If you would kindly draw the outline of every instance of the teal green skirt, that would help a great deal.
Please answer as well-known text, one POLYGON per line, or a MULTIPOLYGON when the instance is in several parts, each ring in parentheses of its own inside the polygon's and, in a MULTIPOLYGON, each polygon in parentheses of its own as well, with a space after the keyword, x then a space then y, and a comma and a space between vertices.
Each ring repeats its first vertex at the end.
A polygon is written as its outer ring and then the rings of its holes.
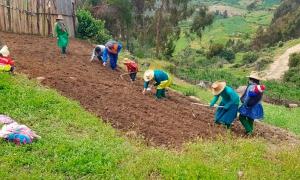
MULTIPOLYGON (((215 114, 215 121, 216 123, 227 124, 232 124, 232 122, 236 119, 238 111, 238 104, 234 104, 232 105, 231 105, 229 109, 225 110, 224 108, 218 108, 215 114)), ((224 106, 225 105, 221 103, 220 106, 224 106)))

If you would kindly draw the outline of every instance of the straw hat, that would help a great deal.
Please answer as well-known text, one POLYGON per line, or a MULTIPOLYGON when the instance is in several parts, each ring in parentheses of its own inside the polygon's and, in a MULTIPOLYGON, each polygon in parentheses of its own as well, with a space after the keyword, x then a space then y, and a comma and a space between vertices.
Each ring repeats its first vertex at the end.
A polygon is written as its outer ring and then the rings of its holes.
POLYGON ((226 82, 216 81, 218 82, 214 82, 211 87, 212 89, 213 96, 214 95, 218 95, 224 90, 226 86, 226 82))
POLYGON ((152 70, 147 70, 146 72, 145 70, 144 77, 144 81, 149 82, 147 81, 151 81, 154 77, 154 71, 152 70))
POLYGON ((10 53, 7 46, 6 45, 2 47, 0 51, 0 55, 1 53, 4 57, 8 57, 10 54, 10 53))
POLYGON ((251 72, 249 76, 246 77, 250 78, 255 79, 260 81, 261 80, 263 79, 260 77, 258 72, 252 71, 254 72, 251 72))
POLYGON ((63 20, 64 19, 62 15, 57 15, 59 16, 55 19, 58 20, 63 20))

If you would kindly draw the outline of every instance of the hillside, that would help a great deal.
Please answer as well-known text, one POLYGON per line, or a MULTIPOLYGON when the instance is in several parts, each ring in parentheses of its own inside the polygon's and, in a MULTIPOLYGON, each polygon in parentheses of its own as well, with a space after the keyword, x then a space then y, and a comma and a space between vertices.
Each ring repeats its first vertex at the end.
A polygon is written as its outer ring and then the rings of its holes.
MULTIPOLYGON (((298 137, 284 130, 263 124, 257 124, 257 134, 252 138, 246 138, 240 137, 241 133, 239 126, 235 125, 233 133, 225 132, 223 128, 211 126, 213 110, 205 108, 197 108, 196 119, 191 114, 195 112, 190 109, 191 100, 187 97, 171 92, 169 100, 156 102, 152 97, 145 97, 141 95, 142 82, 132 85, 128 82, 121 80, 118 76, 123 72, 112 72, 96 62, 92 63, 88 62, 91 45, 85 42, 72 39, 70 46, 71 53, 65 58, 61 56, 55 46, 55 39, 24 35, 19 35, 1 32, 0 34, 8 44, 17 62, 18 72, 26 73, 31 80, 20 74, 13 76, 6 74, 0 74, 0 111, 29 126, 42 136, 41 140, 31 145, 17 147, 1 140, 0 158, 1 166, 0 177, 11 179, 37 179, 41 178, 50 179, 111 179, 173 179, 188 178, 218 179, 223 178, 234 179, 238 177, 251 178, 272 178, 293 179, 299 177, 299 157, 298 137), (45 77, 40 84, 36 82, 36 77, 45 77), (57 90, 55 91, 40 85, 42 84, 57 90), (167 150, 165 146, 172 149, 167 150)), ((286 110, 281 108, 284 115, 286 110)), ((297 111, 291 110, 290 114, 297 111)))
POLYGON ((276 43, 280 41, 285 41, 296 38, 300 37, 300 2, 295 0, 285 0, 277 9, 272 20, 272 22, 268 28, 263 32, 259 32, 257 36, 253 42, 253 47, 257 49, 265 46, 272 45, 272 46, 276 43))

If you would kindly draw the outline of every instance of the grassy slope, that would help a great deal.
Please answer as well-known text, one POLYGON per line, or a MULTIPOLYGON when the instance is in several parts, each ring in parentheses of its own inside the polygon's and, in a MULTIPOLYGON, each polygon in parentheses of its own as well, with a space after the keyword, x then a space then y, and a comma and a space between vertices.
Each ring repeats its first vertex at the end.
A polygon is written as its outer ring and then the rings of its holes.
POLYGON ((158 178, 173 178, 177 179, 188 178, 217 179, 215 178, 237 179, 237 171, 242 171, 245 178, 252 179, 262 178, 275 179, 298 179, 300 175, 300 167, 296 165, 300 160, 300 148, 274 150, 268 149, 262 140, 233 139, 228 136, 226 142, 222 139, 214 142, 200 141, 185 146, 182 152, 178 152, 156 148, 146 147, 136 141, 120 137, 114 129, 94 116, 83 110, 77 102, 71 101, 61 96, 55 91, 43 88, 22 76, 11 77, 0 73, 0 112, 12 117, 34 129, 42 136, 41 140, 31 145, 22 146, 18 147, 12 144, 2 141, 0 152, 0 177, 5 178, 17 178, 24 179, 41 178, 48 179, 83 178, 137 179, 142 179, 147 177, 158 178))
MULTIPOLYGON (((224 44, 230 39, 240 39, 247 42, 255 33, 257 28, 260 26, 267 26, 271 21, 272 17, 272 13, 265 11, 257 11, 250 13, 246 14, 245 17, 239 16, 230 17, 225 19, 221 18, 215 20, 213 24, 209 27, 207 27, 203 33, 202 39, 196 38, 191 43, 191 47, 195 49, 204 48, 208 48, 211 41, 215 43, 219 43, 224 44)), ((184 33, 182 33, 179 39, 176 44, 175 54, 187 47, 189 43, 186 37, 184 37, 184 33)), ((181 23, 181 26, 184 26, 186 31, 187 30, 186 26, 190 23, 181 23)), ((195 35, 191 35, 195 37, 195 35)))
MULTIPOLYGON (((268 104, 264 104, 265 110, 265 122, 266 122, 275 126, 287 129, 295 133, 300 135, 300 122, 297 117, 300 117, 300 108, 292 109, 286 108, 282 106, 268 104)), ((212 94, 208 91, 175 78, 172 88, 173 89, 185 95, 190 96, 195 96, 208 104, 213 97, 212 94)), ((145 62, 151 62, 150 69, 164 69, 171 64, 170 62, 155 60, 143 59, 139 59, 139 64, 143 64, 145 62)), ((284 45, 282 48, 279 48, 273 53, 276 54, 283 51, 296 44, 300 40, 293 40, 284 45)), ((241 70, 235 69, 230 69, 225 67, 224 69, 234 73, 236 75, 244 77, 249 74, 248 71, 241 70)), ((145 66, 140 68, 141 72, 142 71, 146 70, 145 66)), ((126 56, 130 56, 127 54, 122 54, 121 57, 126 56)))

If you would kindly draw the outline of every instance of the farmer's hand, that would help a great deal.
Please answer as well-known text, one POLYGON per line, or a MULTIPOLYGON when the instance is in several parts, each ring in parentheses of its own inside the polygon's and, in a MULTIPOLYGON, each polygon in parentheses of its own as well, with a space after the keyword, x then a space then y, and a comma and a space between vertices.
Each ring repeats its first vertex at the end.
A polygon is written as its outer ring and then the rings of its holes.
POLYGON ((106 62, 103 62, 103 66, 106 66, 106 62))
POLYGON ((146 93, 146 89, 144 88, 142 92, 143 95, 147 94, 146 93))

